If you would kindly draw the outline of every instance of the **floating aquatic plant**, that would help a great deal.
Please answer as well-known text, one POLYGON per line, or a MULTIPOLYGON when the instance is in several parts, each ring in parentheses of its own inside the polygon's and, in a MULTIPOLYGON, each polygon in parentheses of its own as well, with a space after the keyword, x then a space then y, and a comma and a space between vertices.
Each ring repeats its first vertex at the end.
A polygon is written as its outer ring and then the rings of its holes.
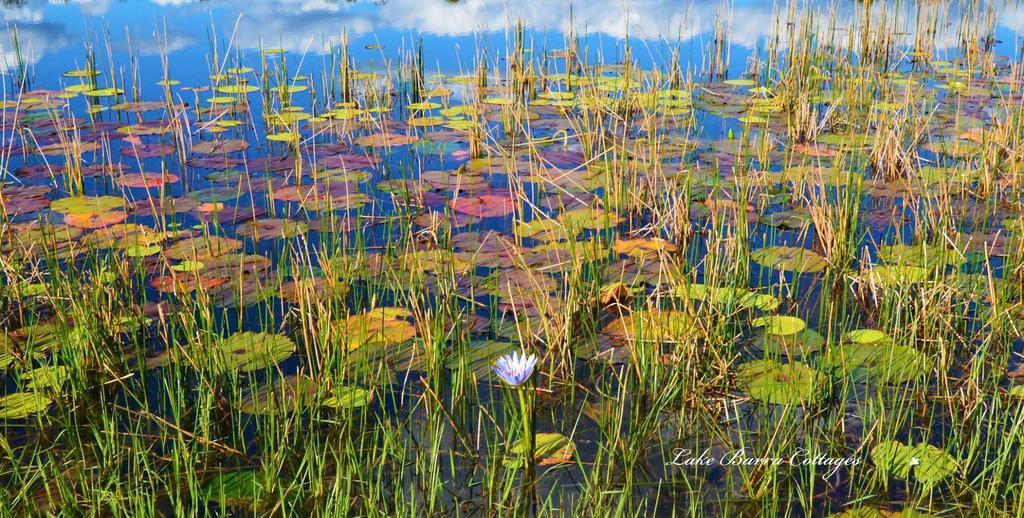
POLYGON ((899 479, 908 479, 911 475, 919 482, 926 485, 933 485, 943 481, 955 473, 958 468, 957 462, 950 454, 943 450, 927 443, 920 443, 912 446, 896 441, 886 441, 875 446, 871 451, 871 457, 876 467, 884 473, 899 479))

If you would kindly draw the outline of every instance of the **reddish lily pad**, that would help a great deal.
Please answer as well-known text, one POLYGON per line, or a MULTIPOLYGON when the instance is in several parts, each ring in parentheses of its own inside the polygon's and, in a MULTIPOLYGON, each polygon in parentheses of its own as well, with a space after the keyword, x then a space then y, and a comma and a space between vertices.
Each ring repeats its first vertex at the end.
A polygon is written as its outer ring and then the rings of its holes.
POLYGON ((510 192, 506 191, 500 191, 474 196, 460 196, 453 200, 449 204, 455 212, 479 218, 502 217, 512 214, 518 204, 514 200, 510 192))
POLYGON ((123 187, 130 188, 151 188, 178 182, 179 178, 177 175, 166 173, 134 173, 132 174, 127 174, 116 180, 117 183, 123 187))

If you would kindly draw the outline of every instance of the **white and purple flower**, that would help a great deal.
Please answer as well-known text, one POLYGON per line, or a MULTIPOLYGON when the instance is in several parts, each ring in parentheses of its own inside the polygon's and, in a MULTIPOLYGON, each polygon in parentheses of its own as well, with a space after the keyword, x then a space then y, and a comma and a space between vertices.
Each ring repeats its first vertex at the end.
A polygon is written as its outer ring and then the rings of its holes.
POLYGON ((522 352, 515 352, 499 357, 493 368, 494 373, 506 383, 515 387, 520 386, 528 380, 534 371, 538 359, 535 355, 522 352))

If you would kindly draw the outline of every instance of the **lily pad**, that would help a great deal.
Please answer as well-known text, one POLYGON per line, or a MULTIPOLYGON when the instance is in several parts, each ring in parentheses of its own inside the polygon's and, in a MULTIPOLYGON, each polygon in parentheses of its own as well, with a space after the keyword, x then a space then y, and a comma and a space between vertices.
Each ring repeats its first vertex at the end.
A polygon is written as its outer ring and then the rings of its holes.
MULTIPOLYGON (((567 436, 557 433, 536 433, 534 440, 534 462, 541 466, 548 466, 568 463, 572 462, 575 454, 575 443, 567 436)), ((507 468, 514 469, 522 466, 524 455, 528 447, 524 438, 511 449, 509 457, 503 463, 507 468)))
POLYGON ((879 344, 890 340, 889 336, 883 331, 872 329, 859 329, 855 330, 852 330, 846 333, 846 338, 855 343, 867 345, 868 344, 879 344))
POLYGON ((885 266, 874 266, 867 271, 867 278, 871 281, 881 286, 891 288, 926 282, 929 277, 929 270, 923 267, 908 265, 889 265, 885 266))
POLYGON ((259 473, 254 470, 241 470, 219 474, 206 482, 202 489, 202 496, 208 502, 218 503, 226 507, 250 507, 262 492, 259 473))
POLYGON ((303 222, 277 218, 267 218, 244 223, 236 227, 236 234, 240 236, 247 237, 254 239, 288 239, 296 237, 307 232, 309 228, 307 224, 303 222))
POLYGON ((771 334, 767 332, 760 334, 756 340, 758 347, 768 355, 797 358, 805 357, 824 348, 826 340, 824 336, 814 330, 806 328, 800 331, 787 335, 771 334))
POLYGON ((116 248, 126 250, 136 247, 147 247, 159 244, 166 239, 166 234, 140 224, 132 223, 116 224, 91 232, 82 239, 83 244, 99 249, 116 248))
POLYGON ((763 327, 765 335, 780 336, 788 336, 797 334, 806 329, 807 326, 805 321, 797 317, 778 315, 774 315, 755 318, 751 323, 756 327, 763 327))
POLYGON ((384 307, 357 314, 332 323, 332 327, 341 347, 351 351, 365 347, 385 347, 409 341, 417 335, 416 327, 411 321, 412 314, 403 308, 384 307))
POLYGON ((286 336, 271 333, 239 332, 215 344, 208 349, 208 355, 215 369, 222 372, 231 371, 253 371, 271 366, 291 356, 296 347, 294 342, 286 336))
POLYGON ((44 365, 23 373, 20 375, 19 380, 23 389, 38 391, 49 390, 59 392, 68 378, 68 369, 64 366, 50 366, 44 365))
POLYGON ((306 408, 317 392, 319 386, 313 379, 303 375, 295 375, 270 381, 268 386, 253 391, 242 398, 239 409, 244 413, 260 415, 279 414, 285 414, 291 411, 300 412, 306 408))
POLYGON ((124 207, 124 200, 118 197, 108 196, 73 196, 60 199, 51 203, 50 208, 52 210, 66 215, 103 213, 117 209, 124 207))
POLYGON ((851 376, 855 382, 876 382, 884 384, 896 384, 919 380, 931 370, 932 362, 927 356, 910 346, 892 344, 887 337, 879 341, 864 343, 843 343, 831 349, 822 364, 823 368, 828 368, 839 374, 851 376))
POLYGON ((205 268, 205 264, 201 261, 185 260, 171 266, 171 270, 178 272, 197 272, 205 268))
POLYGON ((739 366, 737 374, 738 385, 754 399, 772 404, 789 405, 811 403, 818 401, 821 397, 825 378, 821 373, 807 365, 799 362, 781 364, 771 360, 756 360, 739 366))
POLYGON ((616 341, 632 342, 637 340, 651 342, 667 342, 680 340, 691 335, 693 328, 693 321, 692 317, 681 311, 655 309, 638 311, 619 318, 608 324, 601 332, 616 341))
POLYGON ((49 396, 36 392, 19 392, 0 397, 0 419, 22 419, 45 411, 52 402, 49 396))
POLYGON ((513 213, 518 204, 509 192, 505 191, 471 196, 460 196, 450 203, 452 210, 458 213, 467 215, 478 218, 503 217, 513 213))
POLYGON ((199 236, 178 241, 165 250, 165 254, 169 259, 184 260, 197 260, 202 261, 207 258, 219 257, 244 247, 243 241, 219 236, 199 236))
POLYGON ((168 173, 143 173, 138 173, 126 174, 116 180, 119 186, 130 188, 150 188, 159 187, 166 184, 176 183, 180 178, 176 175, 168 173))
POLYGON ((927 485, 933 485, 944 480, 957 472, 958 466, 956 459, 942 449, 926 443, 910 446, 898 441, 888 441, 877 444, 871 451, 872 460, 880 471, 896 478, 906 480, 912 474, 917 481, 927 485))
POLYGON ((355 144, 366 147, 384 147, 388 148, 406 145, 414 143, 418 141, 419 137, 415 135, 405 135, 386 133, 374 133, 357 138, 354 142, 355 144))
POLYGON ((680 284, 675 289, 675 294, 695 300, 706 301, 719 306, 735 306, 746 309, 759 309, 763 311, 772 311, 778 308, 781 302, 774 295, 754 292, 741 288, 722 287, 708 286, 704 284, 680 284))
POLYGON ((78 228, 87 229, 99 229, 120 223, 126 219, 125 213, 121 212, 88 212, 86 213, 80 213, 68 214, 64 216, 63 221, 66 225, 78 228))
POLYGON ((775 246, 756 250, 751 253, 751 259, 764 266, 781 270, 805 273, 824 271, 828 265, 827 260, 818 253, 801 247, 781 246, 775 246))
POLYGON ((328 396, 321 401, 321 406, 329 408, 338 411, 352 411, 367 406, 371 400, 371 392, 363 388, 349 385, 345 386, 336 387, 330 391, 328 396))
MULTIPOLYGON (((520 348, 517 344, 506 341, 486 340, 488 341, 472 342, 466 352, 468 357, 466 359, 468 370, 479 380, 487 379, 492 372, 492 367, 496 358, 520 348)), ((460 368, 463 359, 454 354, 446 363, 446 367, 453 370, 460 368)))
POLYGON ((624 254, 633 257, 643 257, 656 256, 661 253, 671 253, 677 251, 678 247, 674 244, 661 238, 639 238, 635 239, 625 239, 616 241, 613 246, 613 250, 618 253, 624 254))

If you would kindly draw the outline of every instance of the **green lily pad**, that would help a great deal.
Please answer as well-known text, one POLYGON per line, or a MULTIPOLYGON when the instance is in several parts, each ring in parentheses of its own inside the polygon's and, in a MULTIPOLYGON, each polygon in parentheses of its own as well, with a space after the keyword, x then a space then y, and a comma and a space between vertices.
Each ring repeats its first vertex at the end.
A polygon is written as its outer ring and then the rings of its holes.
POLYGON ((294 342, 286 336, 269 333, 241 332, 233 335, 214 345, 209 351, 211 360, 216 368, 221 371, 251 371, 271 366, 289 357, 294 352, 296 347, 294 342))
POLYGON ((918 284, 927 281, 929 276, 929 270, 923 267, 908 265, 892 265, 890 266, 875 266, 870 269, 867 274, 869 278, 878 284, 885 287, 894 287, 902 285, 918 284))
POLYGON ((355 410, 367 406, 371 400, 371 392, 364 388, 353 386, 340 386, 333 389, 328 396, 321 401, 321 406, 327 407, 338 411, 355 410))
POLYGON ((261 415, 276 414, 285 414, 291 411, 302 411, 312 400, 318 389, 317 383, 307 376, 297 375, 271 381, 267 386, 251 392, 242 398, 240 409, 244 413, 261 415))
POLYGON ((50 206, 51 210, 64 214, 77 214, 81 215, 93 213, 102 213, 111 211, 125 206, 122 198, 110 196, 73 196, 53 201, 50 206))
POLYGON ((694 330, 694 322, 691 316, 681 311, 652 309, 640 311, 625 315, 611 322, 601 330, 601 333, 617 342, 628 343, 640 342, 661 343, 677 341, 692 335, 694 330))
POLYGON ((281 132, 269 134, 265 137, 268 141, 279 142, 291 142, 297 139, 298 134, 294 132, 289 132, 281 132))
POLYGON ((262 490, 259 473, 254 470, 242 470, 218 474, 203 485, 202 496, 207 502, 218 503, 226 507, 246 507, 251 505, 259 496, 262 490))
POLYGON ((68 378, 68 372, 66 366, 41 366, 32 370, 22 373, 19 379, 22 386, 25 389, 37 391, 46 390, 51 390, 59 392, 62 387, 68 378))
POLYGON ((256 92, 260 88, 254 85, 242 84, 230 84, 226 85, 223 85, 216 88, 217 92, 225 94, 238 95, 256 92))
POLYGON ((175 243, 165 250, 165 254, 169 259, 198 261, 223 256, 229 253, 244 248, 244 243, 239 240, 218 236, 211 235, 186 238, 175 243))
POLYGON ((407 107, 408 109, 416 111, 423 111, 441 108, 442 104, 434 102, 425 101, 423 102, 417 102, 408 104, 407 107))
POLYGON ((769 119, 766 117, 758 115, 746 115, 736 119, 740 122, 746 124, 762 124, 767 123, 769 119))
POLYGON ((125 249, 125 255, 134 258, 146 257, 158 254, 161 250, 161 246, 155 245, 146 246, 140 245, 132 245, 125 249))
POLYGON ((246 237, 252 239, 287 239, 296 237, 307 232, 309 227, 305 222, 279 218, 267 218, 247 222, 236 227, 236 235, 246 237))
POLYGON ((797 362, 781 364, 771 360, 755 360, 739 366, 737 377, 738 385, 754 399, 773 404, 788 405, 816 402, 822 395, 821 389, 826 379, 821 373, 805 364, 797 362))
POLYGON ((920 463, 915 465, 913 469, 914 477, 920 482, 930 485, 937 483, 956 473, 958 466, 957 461, 945 451, 933 445, 922 443, 914 447, 914 456, 911 461, 915 458, 919 459, 920 463))
POLYGON ((927 485, 933 485, 944 480, 955 473, 958 468, 957 460, 943 450, 927 443, 921 443, 914 446, 910 446, 898 441, 885 441, 875 446, 871 451, 872 460, 880 471, 900 479, 907 480, 912 473, 917 481, 927 485))
POLYGON ((758 223, 773 227, 789 229, 798 229, 809 226, 814 222, 808 210, 804 209, 795 209, 786 211, 774 212, 762 215, 758 219, 758 223))
POLYGON ((15 341, 12 339, 6 334, 0 334, 0 370, 4 370, 20 359, 15 341))
POLYGON ((556 218, 567 228, 578 230, 581 229, 601 229, 610 228, 621 222, 621 218, 617 213, 589 207, 581 207, 574 209, 568 210, 559 214, 556 218))
POLYGON ((781 246, 775 246, 756 250, 751 253, 751 259, 764 266, 783 270, 803 273, 822 272, 828 265, 827 260, 818 253, 801 247, 781 246))
POLYGON ((954 254, 933 246, 897 244, 883 245, 878 248, 878 258, 889 266, 898 265, 911 266, 928 268, 950 263, 950 259, 955 259, 954 254))
POLYGON ((19 283, 17 287, 17 293, 22 297, 37 297, 46 294, 49 288, 47 284, 39 282, 41 283, 19 283))
POLYGON ((23 327, 8 334, 7 339, 11 341, 11 348, 16 344, 19 350, 29 353, 28 356, 35 357, 41 356, 44 352, 58 351, 65 342, 65 337, 71 342, 75 342, 73 332, 67 333, 55 323, 40 323, 23 327))
POLYGON ((121 95, 125 94, 123 90, 116 88, 99 88, 81 92, 85 95, 91 97, 112 97, 121 95))
POLYGON ((748 87, 752 87, 756 85, 755 81, 751 79, 730 79, 722 81, 723 83, 731 86, 748 87))
POLYGON ((768 294, 752 292, 748 292, 740 297, 739 306, 747 308, 756 308, 765 311, 774 311, 780 306, 781 302, 778 297, 768 294))
POLYGON ((782 336, 794 335, 806 329, 807 326, 805 321, 797 317, 780 315, 772 315, 755 318, 751 323, 756 327, 763 327, 765 335, 782 336))
POLYGON ((133 223, 126 224, 116 224, 91 232, 82 239, 82 243, 92 247, 102 249, 117 248, 127 251, 134 247, 138 247, 140 251, 163 242, 167 238, 166 234, 145 226, 133 223))
MULTIPOLYGON (((571 462, 575 454, 575 443, 568 437, 559 433, 536 433, 535 438, 534 460, 538 465, 545 466, 556 465, 571 462)), ((511 457, 505 459, 503 463, 507 468, 514 469, 522 466, 524 455, 528 447, 524 438, 511 448, 511 457)))
POLYGON ((43 394, 34 392, 19 392, 0 397, 0 419, 22 419, 44 411, 53 402, 49 397, 43 394))
POLYGON ((439 116, 421 116, 417 117, 412 117, 407 120, 407 125, 415 127, 426 127, 442 125, 445 121, 443 117, 439 116))
POLYGON ((70 78, 81 78, 94 77, 100 75, 101 71, 91 68, 87 68, 83 69, 75 69, 66 71, 63 75, 70 78))
MULTIPOLYGON (((466 353, 469 371, 478 379, 485 379, 490 375, 492 365, 497 358, 505 354, 519 349, 518 345, 511 342, 492 340, 472 341, 466 353)), ((446 363, 446 367, 453 370, 458 368, 463 360, 454 354, 446 363)))
POLYGON ((769 355, 798 358, 807 356, 822 349, 826 341, 823 335, 812 329, 804 329, 798 332, 786 335, 764 333, 758 337, 756 341, 759 348, 769 355))
POLYGON ((205 268, 205 264, 200 261, 184 260, 179 263, 171 266, 170 269, 177 272, 197 272, 202 270, 205 268))
POLYGON ((822 365, 840 374, 851 376, 855 382, 876 382, 884 384, 897 384, 921 379, 931 368, 931 362, 928 357, 910 346, 892 344, 886 339, 878 342, 841 344, 830 350, 822 365))
POLYGON ((868 329, 858 329, 856 330, 852 330, 846 333, 846 338, 854 343, 863 344, 878 344, 883 342, 887 342, 891 339, 887 334, 880 330, 868 329))

